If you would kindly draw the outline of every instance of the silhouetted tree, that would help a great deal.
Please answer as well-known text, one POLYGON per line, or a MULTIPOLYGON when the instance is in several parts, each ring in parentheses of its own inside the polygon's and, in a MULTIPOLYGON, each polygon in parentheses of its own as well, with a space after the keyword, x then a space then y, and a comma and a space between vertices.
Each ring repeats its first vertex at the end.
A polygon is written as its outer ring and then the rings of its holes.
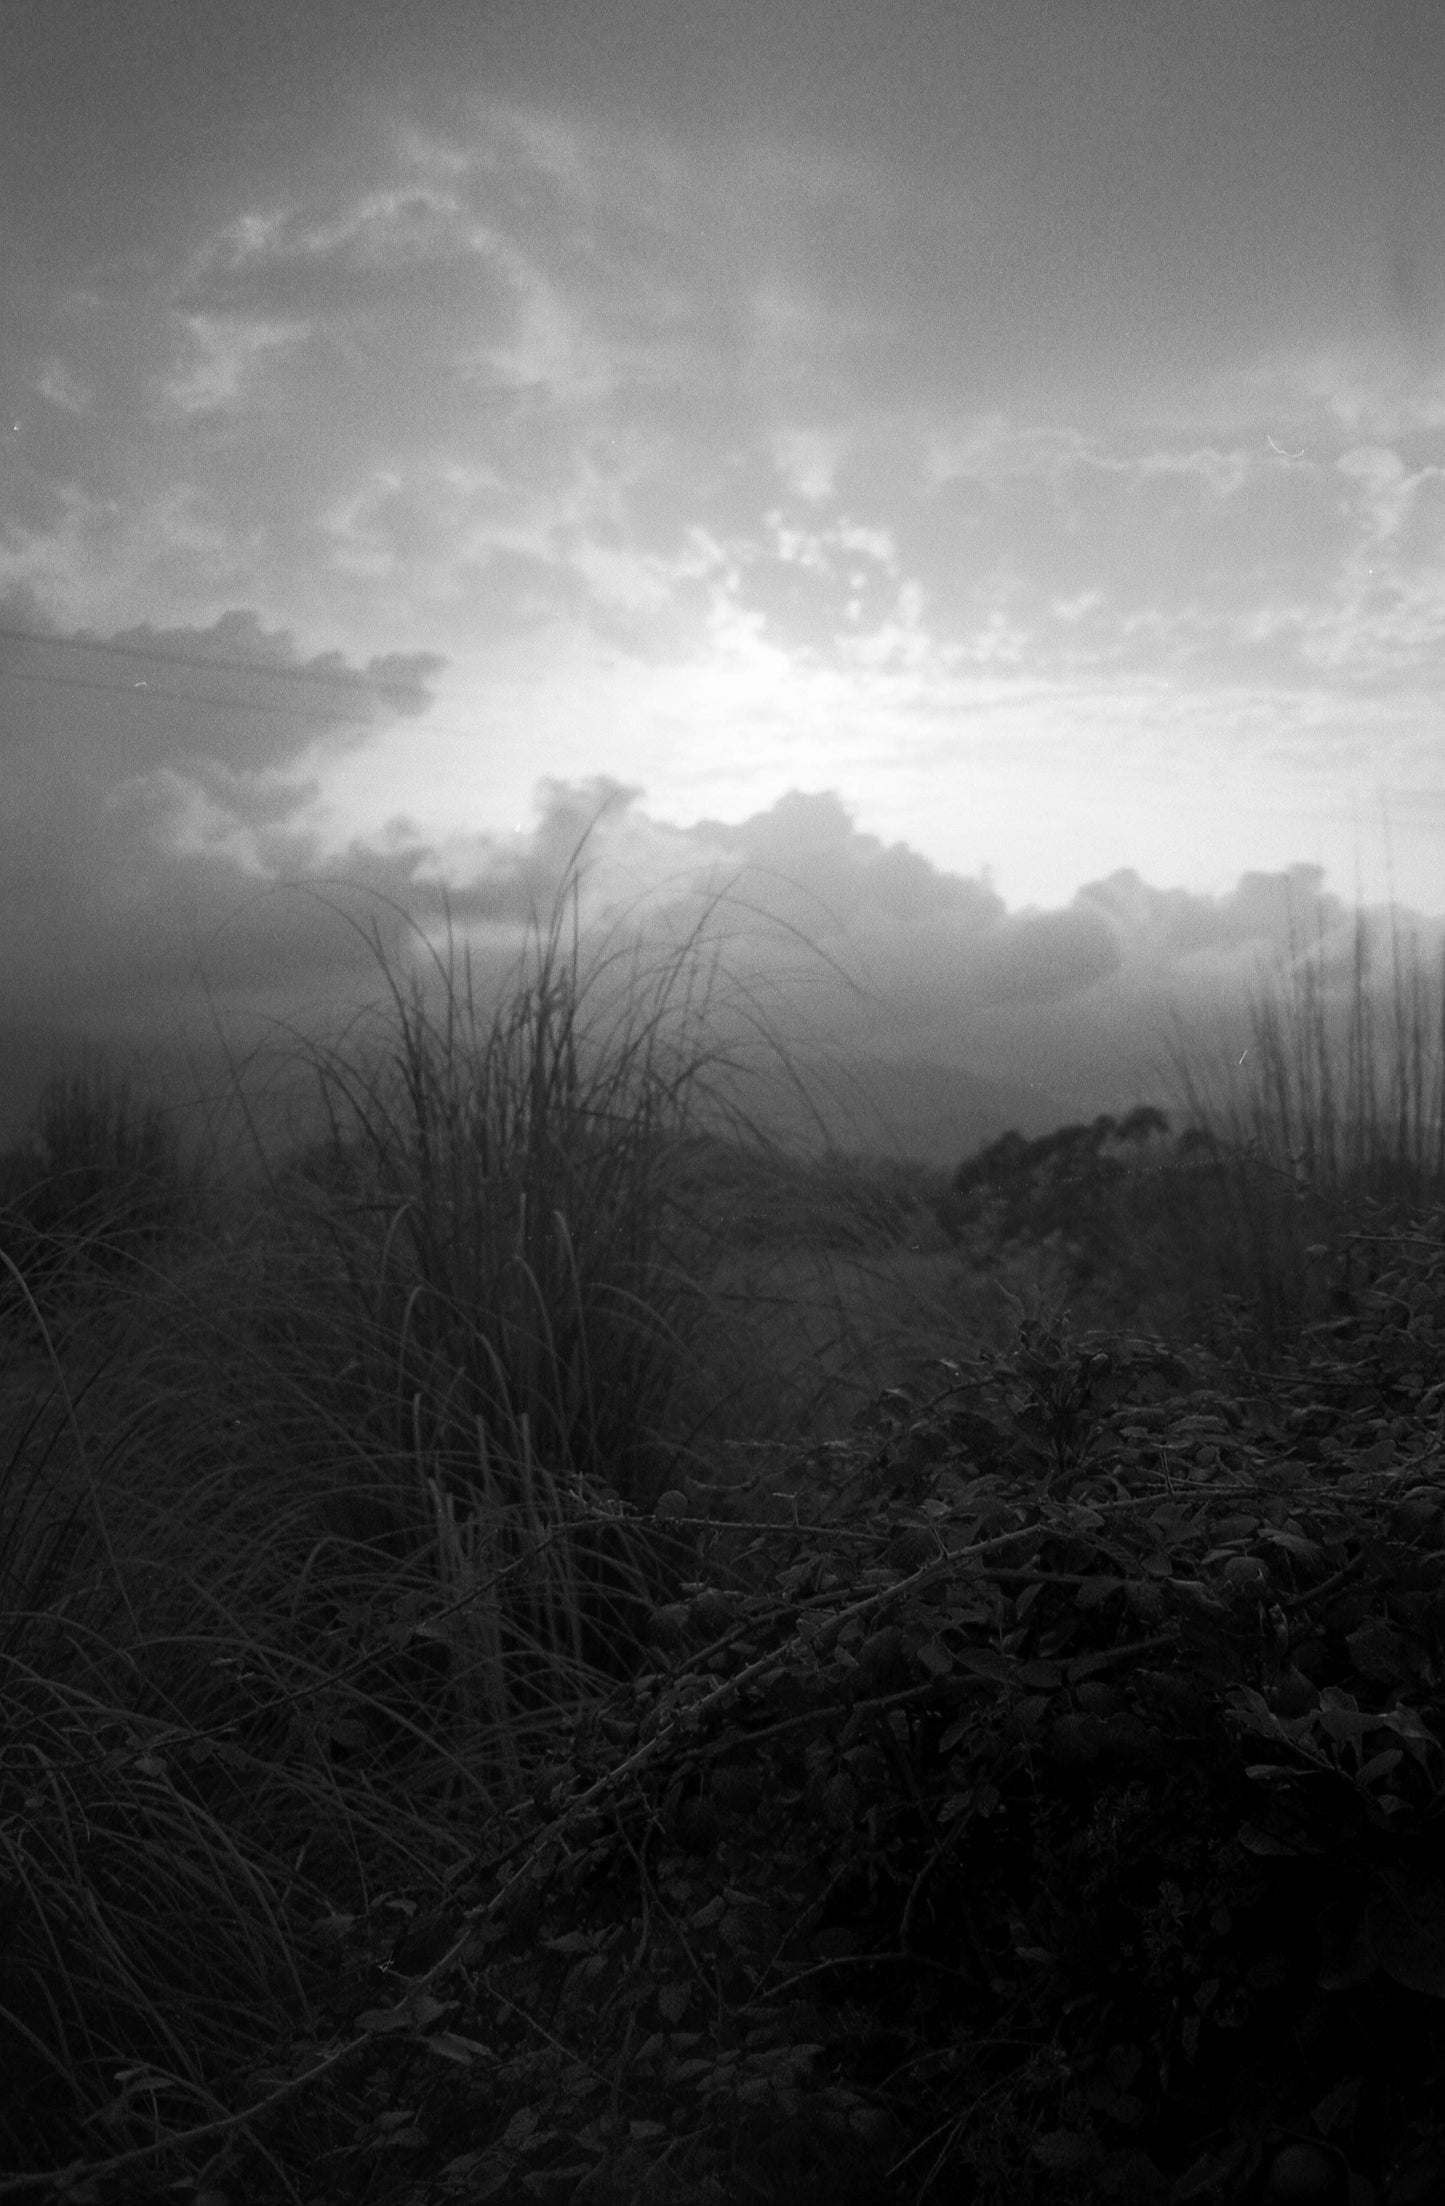
POLYGON ((1116 1139, 1142 1146, 1153 1132, 1167 1136, 1170 1123, 1166 1114, 1154 1106, 1138 1105, 1127 1114, 1116 1129, 1116 1139))

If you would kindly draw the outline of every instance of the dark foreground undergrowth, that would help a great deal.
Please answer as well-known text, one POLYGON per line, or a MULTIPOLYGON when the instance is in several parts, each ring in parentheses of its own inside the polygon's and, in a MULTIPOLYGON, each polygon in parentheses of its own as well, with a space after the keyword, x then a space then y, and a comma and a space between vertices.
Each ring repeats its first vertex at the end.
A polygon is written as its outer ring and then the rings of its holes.
MULTIPOLYGON (((657 1517, 698 1559, 650 1624, 654 1651, 636 1677, 587 1709, 515 1806, 428 1884, 373 1895, 368 1911, 295 1902, 290 1918, 310 2023, 228 2087, 234 2113, 189 2121, 154 2063, 139 2059, 122 2084, 115 2125, 169 2130, 168 2152, 89 2153, 73 2198, 174 2196, 177 2164, 196 2169, 194 2197, 329 2199, 1269 2199, 1427 2200, 1445 2175, 1445 1962, 1442 1429, 1441 1221, 1392 1247, 1393 1268, 1269 1377, 1144 1340, 1073 1343, 1066 1323, 1025 1322, 1013 1353, 941 1370, 931 1399, 882 1396, 852 1440, 815 1453, 780 1507, 777 1463, 720 1493, 664 1494, 657 1517), (1268 2173, 1295 2146, 1293 2191, 1268 2173)), ((84 1939, 84 1920, 35 1926, 11 1887, 8 2006, 43 2031, 45 1941, 84 1939)), ((89 1809, 87 1871, 103 1894, 124 1879, 128 1837, 107 1815, 104 1764, 66 1772, 89 1809)), ((54 2146, 44 2064, 12 2047, 10 2137, 54 2146)), ((158 1788, 213 1770, 220 1743, 179 1738, 143 1757, 158 1788)))
MULTIPOLYGON (((0 2197, 226 2202, 927 2202, 1426 2206, 1445 2197, 1445 1208, 1357 1209, 1309 1258, 1312 1302, 1269 1338, 1238 1301, 1191 1337, 1078 1323, 1045 1297, 995 1346, 964 1332, 912 1388, 875 1390, 842 1436, 816 1441, 698 1420, 680 1349, 717 1351, 727 1320, 702 1289, 706 1219, 656 1163, 664 1085, 598 1109, 540 992, 526 1049, 479 1122, 455 1055, 403 1018, 403 1096, 358 1080, 327 1170, 278 1181, 266 1229, 202 1214, 127 1302, 114 1280, 156 1249, 151 1213, 71 1227, 58 1196, 16 1212, 59 1270, 6 1274, 61 1374, 7 1402, 0 1627, 0 2197)), ((825 1189, 829 1235, 880 1201, 839 1170, 825 1189)), ((1290 1195, 1268 1245, 1275 1305, 1301 1223, 1290 1195)), ((795 1238, 789 1177, 774 1170, 757 1213, 795 1238)), ((758 1324, 745 1336, 760 1399, 774 1391, 758 1324)), ((128 1205, 146 1174, 112 1137, 128 1205)))
POLYGON ((932 1402, 881 1399, 857 1441, 812 1462, 816 1515, 693 1521, 711 1567, 654 1621, 657 1661, 583 1723, 516 1815, 422 1920, 328 1921, 333 2031, 295 2053, 297 2077, 333 2060, 337 2137, 320 2195, 482 2198, 1427 2198, 1445 2170, 1445 1875, 1441 1872, 1442 1698, 1441 1342, 1436 1326, 1445 1243, 1422 1236, 1415 1256, 1292 1370, 1260 1385, 1143 1342, 1073 1347, 1061 1329, 1027 1330, 1015 1357, 946 1380, 932 1402), (405 2172, 412 2156, 439 2163, 424 2186, 405 2172))

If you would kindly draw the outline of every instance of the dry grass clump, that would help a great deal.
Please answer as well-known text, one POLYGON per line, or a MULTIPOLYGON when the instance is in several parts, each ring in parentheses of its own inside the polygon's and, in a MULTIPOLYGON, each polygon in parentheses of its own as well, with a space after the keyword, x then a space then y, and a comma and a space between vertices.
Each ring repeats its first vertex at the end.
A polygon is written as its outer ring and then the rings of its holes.
MULTIPOLYGON (((29 1140, 23 1149, 5 1158, 0 1176, 0 1242, 24 1274, 29 1294, 50 1309, 72 1317, 88 1302, 104 1301, 112 1282, 143 1269, 163 1244, 183 1232, 195 1191, 172 1119, 157 1103, 138 1097, 128 1076, 110 1071, 102 1055, 88 1052, 79 1068, 50 1079, 42 1093, 29 1140)), ((0 1323, 13 1318, 21 1304, 16 1282, 9 1274, 0 1284, 0 1323)))
POLYGON ((1326 997, 1324 945, 1313 963, 1291 955, 1292 993, 1284 1003, 1266 992, 1251 1000, 1252 1042, 1244 1063, 1196 1073, 1178 1047, 1170 1054, 1191 1114, 1215 1139, 1221 1162, 1172 1211, 1187 1265, 1197 1282, 1194 1306, 1202 1313, 1232 1308, 1235 1327, 1266 1353, 1297 1337, 1301 1325, 1344 1309, 1362 1281, 1345 1254, 1350 1235, 1363 1225, 1401 1231, 1445 1196, 1445 957, 1433 991, 1435 1014, 1414 943, 1407 974, 1393 935, 1393 989, 1384 1056, 1369 983, 1369 940, 1362 914, 1356 920, 1348 1018, 1343 1030, 1326 997))
MULTIPOLYGON (((134 2170, 159 2135, 227 2133, 229 2101, 281 2032, 319 2035, 328 1922, 375 1911, 389 1890, 437 1894, 505 1804, 526 1795, 558 1722, 637 1665, 652 1612, 695 1562, 695 1542, 650 1515, 662 1490, 708 1468, 699 1437, 770 1429, 770 1357, 762 1326, 739 1372, 726 1292, 709 1284, 738 1219, 722 1173, 698 1174, 695 1111, 711 1066, 689 998, 691 944, 652 983, 635 974, 622 1021, 599 1036, 586 1018, 589 977, 561 954, 561 905, 531 971, 489 1018, 451 956, 405 985, 386 970, 379 1034, 308 1053, 320 1111, 317 1139, 288 1158, 255 1149, 243 1183, 181 1174, 161 1117, 94 1072, 48 1096, 34 1158, 3 1221, 12 1338, 31 1374, 12 1389, 0 1441, 7 1739, 0 1771, 0 1883, 13 1960, 2 2025, 26 2086, 0 2118, 13 2166, 108 2145, 134 2170)), ((821 1199, 724 1105, 742 1177, 789 1240, 805 1240, 821 1199)), ((847 1197, 827 1188, 835 1228, 847 1197)))

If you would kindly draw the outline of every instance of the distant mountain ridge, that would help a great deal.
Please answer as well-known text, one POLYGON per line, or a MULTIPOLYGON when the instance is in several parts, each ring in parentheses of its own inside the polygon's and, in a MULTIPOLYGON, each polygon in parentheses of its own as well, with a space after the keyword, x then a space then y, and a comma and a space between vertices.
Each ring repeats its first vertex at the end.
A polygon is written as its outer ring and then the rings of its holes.
MULTIPOLYGON (((814 1155, 828 1145, 845 1152, 900 1157, 950 1174, 962 1159, 1012 1129, 1032 1139, 1071 1121, 1094 1118, 1101 1110, 1121 1112, 1156 1097, 1074 1091, 1066 1078, 1057 1088, 1023 1079, 1006 1079, 920 1055, 895 1057, 840 1048, 791 1056, 792 1067, 823 1123, 827 1141, 781 1067, 768 1061, 735 1083, 736 1104, 774 1138, 814 1155)), ((13 1026, 0 1031, 0 1149, 18 1149, 46 1076, 82 1061, 82 1039, 13 1026)), ((225 1057, 202 1046, 190 1057, 155 1041, 108 1053, 139 1084, 193 1125, 197 1118, 189 1102, 197 1069, 216 1104, 225 1104, 230 1084, 225 1057)))
MULTIPOLYGON (((1010 1129, 1036 1137, 1070 1120, 1111 1106, 1023 1081, 1008 1081, 922 1057, 890 1059, 876 1053, 839 1054, 794 1060, 794 1068, 822 1118, 836 1148, 868 1154, 892 1154, 951 1172, 962 1158, 1010 1129)), ((824 1144, 803 1103, 780 1073, 759 1076, 738 1098, 773 1137, 817 1151, 824 1144)), ((1117 1107, 1130 1108, 1135 1097, 1117 1107)))

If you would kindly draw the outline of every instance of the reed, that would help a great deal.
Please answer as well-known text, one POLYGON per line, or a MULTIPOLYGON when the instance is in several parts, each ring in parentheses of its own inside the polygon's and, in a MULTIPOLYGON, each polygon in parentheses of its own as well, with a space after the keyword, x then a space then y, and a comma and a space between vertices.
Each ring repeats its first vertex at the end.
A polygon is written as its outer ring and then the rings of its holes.
MULTIPOLYGON (((11 2090, 0 2113, 7 2165, 50 2165, 70 2152, 177 2130, 285 2037, 322 2037, 314 1927, 396 1890, 441 1897, 487 1827, 529 1793, 578 1714, 639 1662, 653 1609, 696 1564, 696 1535, 650 1513, 661 1492, 708 1470, 704 1439, 806 1421, 811 1378, 786 1368, 771 1322, 714 1280, 742 1200, 784 1241, 806 1241, 821 1204, 836 1230, 844 1194, 793 1174, 732 1098, 745 1058, 706 1039, 717 979, 699 929, 651 972, 613 952, 583 969, 575 920, 580 844, 551 921, 496 1007, 477 1002, 467 959, 429 950, 410 978, 387 967, 372 1028, 298 1049, 318 1107, 307 1138, 273 1155, 242 1093, 243 1146, 177 1178, 145 1112, 99 1074, 56 1095, 0 1242, 16 1292, 6 1331, 13 1380, 0 1405, 0 1672, 8 1737, 0 1778, 0 1875, 13 1963, 0 2011, 11 2090), (48 1235, 127 1252, 88 1301, 69 1278, 28 1283, 19 1228, 44 1213, 48 1235)), ((739 1023, 777 1048, 754 1006, 739 1023)))
MULTIPOLYGON (((113 1069, 103 1051, 87 1049, 78 1067, 50 1078, 42 1092, 25 1149, 5 1159, 0 1185, 0 1239, 23 1271, 31 1294, 58 1313, 105 1292, 105 1282, 143 1265, 167 1236, 179 1230, 190 1200, 189 1180, 173 1118, 160 1105, 139 1095, 127 1074, 113 1069)), ((0 1291, 0 1313, 13 1313, 18 1305, 14 1282, 7 1279, 0 1291)))
POLYGON ((1445 1203, 1445 951, 1435 982, 1423 972, 1416 939, 1405 962, 1397 928, 1392 926, 1392 994, 1383 1017, 1372 982, 1370 940, 1363 914, 1357 911, 1343 1020, 1321 935, 1310 958, 1300 956, 1293 929, 1286 987, 1258 986, 1249 999, 1250 1044, 1239 1059, 1222 1052, 1211 1067, 1198 1066, 1177 1039, 1169 1058, 1191 1118, 1213 1141, 1213 1161, 1186 1187, 1176 1178, 1172 1226, 1199 1322, 1214 1325, 1222 1309, 1232 1343, 1251 1356, 1267 1356, 1298 1336, 1301 1325, 1348 1311, 1361 1276, 1365 1235, 1403 1230, 1445 1203))

